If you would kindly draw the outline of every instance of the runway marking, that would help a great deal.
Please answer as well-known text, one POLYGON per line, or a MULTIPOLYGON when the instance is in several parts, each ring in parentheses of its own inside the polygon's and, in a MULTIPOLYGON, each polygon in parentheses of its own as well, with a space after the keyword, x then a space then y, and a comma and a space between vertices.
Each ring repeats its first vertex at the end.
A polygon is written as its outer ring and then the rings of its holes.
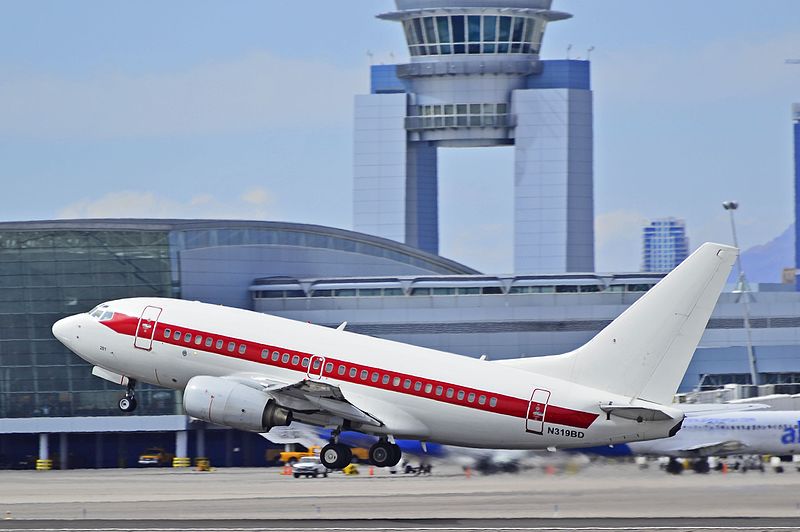
POLYGON ((101 528, 7 528, 0 526, 0 530, 6 530, 32 532, 95 532, 100 529, 110 532, 210 532, 214 531, 235 532, 277 532, 281 531, 292 532, 298 531, 317 532, 351 532, 355 531, 374 532, 410 531, 417 532, 449 531, 458 532, 486 531, 491 532, 570 532, 645 530, 683 531, 710 530, 756 530, 762 532, 768 532, 774 530, 798 530, 793 526, 687 526, 632 526, 610 527, 554 527, 550 526, 540 527, 453 527, 449 526, 439 527, 292 527, 262 528, 221 527, 207 528, 101 528))

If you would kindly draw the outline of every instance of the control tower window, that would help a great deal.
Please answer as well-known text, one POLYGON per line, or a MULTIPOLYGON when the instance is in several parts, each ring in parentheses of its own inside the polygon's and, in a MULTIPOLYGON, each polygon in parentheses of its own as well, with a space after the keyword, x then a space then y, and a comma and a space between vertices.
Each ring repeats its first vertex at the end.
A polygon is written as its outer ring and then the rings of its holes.
POLYGON ((480 53, 481 29, 481 16, 468 16, 468 20, 469 50, 469 54, 476 54, 480 53))
POLYGON ((428 53, 431 55, 438 55, 438 46, 431 46, 431 44, 435 44, 438 42, 435 29, 433 17, 425 17, 424 21, 426 42, 429 44, 428 49, 428 53))
POLYGON ((465 40, 465 16, 451 16, 452 29, 452 33, 454 45, 454 52, 457 54, 461 54, 465 53, 465 45, 463 44, 465 40))
POLYGON ((449 22, 449 18, 445 16, 436 16, 436 22, 439 39, 441 46, 441 53, 446 55, 452 53, 450 44, 451 40, 449 22))

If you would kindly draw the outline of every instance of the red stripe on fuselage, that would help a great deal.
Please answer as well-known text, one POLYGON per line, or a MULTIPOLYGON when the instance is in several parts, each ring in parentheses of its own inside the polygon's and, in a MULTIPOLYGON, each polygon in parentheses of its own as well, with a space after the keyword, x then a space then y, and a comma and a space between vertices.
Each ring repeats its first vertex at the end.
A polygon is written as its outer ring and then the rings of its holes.
MULTIPOLYGON (((424 398, 455 405, 525 419, 528 415, 529 400, 514 397, 412 375, 341 360, 325 356, 325 363, 322 367, 322 376, 337 380, 424 398), (338 370, 341 365, 345 366, 345 375, 339 375, 338 370), (491 406, 490 398, 497 398, 497 406, 491 406), (479 404, 479 396, 485 396, 485 404, 479 404), (355 377, 350 377, 351 367, 356 369, 355 377), (362 371, 367 371, 367 379, 361 379, 362 371), (446 395, 449 389, 453 390, 452 398, 446 395), (411 387, 405 388, 406 380, 411 381, 411 387), (470 394, 474 394, 472 402, 468 401, 470 394), (326 368, 329 363, 333 365, 330 371, 326 368), (388 376, 388 382, 384 382, 384 376, 388 376), (399 378, 399 386, 393 383, 399 378), (442 394, 436 394, 440 386, 442 394), (372 379, 377 373, 377 381, 372 379), (462 391, 463 397, 459 398, 462 391)), ((154 341, 295 371, 306 374, 308 369, 301 365, 305 358, 310 359, 315 355, 269 345, 159 322, 153 337, 154 341), (280 357, 276 362, 271 359, 274 352, 280 352, 280 357), (213 343, 209 348, 205 344, 206 338, 213 338, 213 343), (198 335, 204 339, 200 346, 194 342, 198 335), (289 354, 289 362, 283 362, 283 354, 289 354), (240 344, 246 347, 244 354, 239 353, 240 344), (220 349, 215 346, 220 339, 224 343, 220 349), (296 355, 300 362, 293 365, 292 360, 296 355), (227 350, 231 342, 235 345, 232 351, 227 350), (166 329, 171 330, 168 337, 163 336, 166 329), (187 333, 191 335, 191 341, 185 341, 187 333), (176 331, 181 332, 177 340, 174 335, 176 331), (262 351, 267 351, 267 358, 262 357, 262 351)), ((549 404, 545 413, 545 422, 585 429, 597 418, 598 414, 574 410, 549 404)), ((101 323, 118 333, 134 337, 139 319, 115 312, 113 319, 101 323)))

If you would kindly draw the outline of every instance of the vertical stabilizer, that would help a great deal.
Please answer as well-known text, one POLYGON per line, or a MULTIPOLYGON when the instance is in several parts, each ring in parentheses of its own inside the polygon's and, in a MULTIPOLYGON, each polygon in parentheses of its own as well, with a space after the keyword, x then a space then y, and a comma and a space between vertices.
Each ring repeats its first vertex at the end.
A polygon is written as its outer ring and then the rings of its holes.
POLYGON ((694 353, 738 253, 736 248, 719 244, 705 243, 696 251, 584 346, 569 354, 572 359, 572 380, 615 393, 658 403, 670 403, 694 353))
POLYGON ((738 253, 736 248, 719 244, 707 243, 702 246, 585 345, 567 354, 545 357, 538 357, 502 362, 515 367, 560 378, 613 393, 662 404, 670 404, 702 335, 738 253))

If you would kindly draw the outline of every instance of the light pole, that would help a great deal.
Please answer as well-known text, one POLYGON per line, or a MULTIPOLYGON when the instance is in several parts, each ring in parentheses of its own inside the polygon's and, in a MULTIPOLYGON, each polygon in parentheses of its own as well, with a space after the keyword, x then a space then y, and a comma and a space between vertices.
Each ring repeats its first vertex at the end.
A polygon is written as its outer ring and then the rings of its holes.
MULTIPOLYGON (((740 294, 741 301, 743 304, 744 322, 744 326, 746 334, 746 344, 752 385, 760 385, 756 359, 753 348, 751 335, 749 301, 749 289, 744 272, 741 265, 741 254, 739 253, 736 261, 738 273, 738 280, 736 292, 740 294)), ((738 202, 734 201, 725 201, 722 205, 725 210, 729 212, 734 245, 737 249, 739 248, 734 219, 734 211, 738 209, 738 202)))

